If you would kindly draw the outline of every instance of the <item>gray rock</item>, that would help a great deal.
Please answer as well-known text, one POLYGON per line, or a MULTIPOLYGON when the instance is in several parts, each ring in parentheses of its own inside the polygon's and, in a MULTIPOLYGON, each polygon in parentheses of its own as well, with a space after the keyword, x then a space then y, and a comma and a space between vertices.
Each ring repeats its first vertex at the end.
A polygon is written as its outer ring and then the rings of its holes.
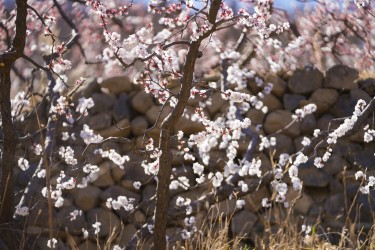
POLYGON ((301 101, 306 100, 306 97, 302 95, 292 94, 285 94, 283 97, 283 104, 285 109, 290 111, 294 111, 296 109, 301 107, 301 101))
POLYGON ((328 174, 332 176, 336 175, 338 173, 343 170, 345 166, 348 167, 348 164, 341 156, 337 155, 332 155, 327 162, 324 163, 324 165, 323 170, 328 174))
POLYGON ((135 233, 137 232, 137 228, 132 224, 128 224, 123 227, 117 240, 117 241, 120 246, 127 246, 128 243, 135 233))
POLYGON ((112 137, 125 137, 129 136, 130 132, 130 129, 129 122, 128 118, 125 118, 116 123, 116 124, 98 131, 98 134, 105 138, 112 137))
POLYGON ((140 91, 132 98, 131 103, 131 104, 134 110, 141 114, 145 114, 153 105, 154 104, 152 95, 142 91, 140 91))
POLYGON ((344 65, 336 65, 332 67, 326 72, 326 76, 324 80, 324 87, 339 89, 350 89, 357 88, 357 83, 356 85, 355 81, 358 77, 358 71, 354 69, 344 65))
POLYGON ((325 220, 324 218, 325 223, 329 224, 330 225, 335 225, 335 221, 344 221, 345 219, 345 198, 343 194, 335 194, 337 195, 330 196, 325 202, 323 207, 325 212, 324 214, 325 220))
MULTIPOLYGON (((111 234, 114 230, 118 230, 119 231, 121 230, 120 226, 121 224, 119 218, 113 212, 103 208, 99 207, 100 208, 95 208, 88 211, 87 216, 87 224, 88 224, 90 229, 91 229, 93 224, 97 222, 101 222, 100 230, 98 234, 99 237, 106 237, 111 234)), ((94 233, 93 235, 93 230, 89 230, 91 231, 91 236, 95 237, 94 233)))
POLYGON ((135 211, 137 212, 134 212, 134 219, 135 223, 142 224, 144 224, 146 221, 146 217, 144 213, 139 210, 135 211))
MULTIPOLYGON (((292 114, 290 111, 284 110, 276 110, 267 115, 264 125, 264 131, 268 134, 272 134, 282 129, 283 129, 293 121, 292 114)), ((300 124, 296 122, 287 129, 282 131, 281 134, 282 134, 293 137, 297 137, 300 133, 300 124)))
POLYGON ((74 196, 74 201, 77 207, 83 211, 86 212, 92 209, 98 205, 100 193, 101 193, 101 190, 97 187, 90 185, 89 184, 86 188, 78 189, 75 195, 74 196))
POLYGON ((85 228, 86 226, 85 214, 83 212, 81 215, 77 215, 75 220, 71 220, 72 216, 69 214, 76 210, 81 210, 73 205, 71 205, 67 207, 64 207, 58 211, 56 219, 58 224, 60 228, 66 228, 70 234, 74 235, 78 235, 82 234, 82 228, 85 228))
POLYGON ((172 109, 170 106, 165 106, 162 111, 162 105, 158 106, 155 105, 153 106, 147 110, 146 115, 147 121, 148 121, 150 125, 154 125, 156 122, 158 120, 158 124, 162 124, 161 123, 168 114, 171 113, 172 109), (161 114, 159 113, 161 112, 161 114), (159 115, 160 114, 160 117, 159 115), (159 121, 158 119, 159 118, 159 121))
POLYGON ((265 186, 249 194, 244 197, 246 202, 244 208, 249 211, 253 213, 255 213, 262 209, 262 202, 263 198, 267 198, 270 197, 270 193, 267 187, 265 186))
POLYGON ((112 168, 111 171, 112 178, 115 182, 119 182, 124 177, 126 173, 125 169, 121 169, 120 167, 116 166, 112 168))
POLYGON ((130 108, 130 99, 128 95, 124 93, 120 95, 115 104, 113 112, 113 116, 115 121, 117 122, 123 119, 123 118, 127 118, 130 119, 131 117, 131 112, 132 112, 130 108))
POLYGON ((93 102, 94 100, 94 105, 89 111, 90 114, 96 114, 102 112, 107 112, 114 106, 116 101, 116 97, 115 96, 101 93, 94 93, 92 96, 93 102))
POLYGON ((290 154, 295 153, 295 147, 292 139, 289 137, 285 135, 281 134, 277 134, 273 136, 276 138, 276 146, 272 147, 276 150, 275 155, 275 157, 279 157, 279 155, 283 153, 287 153, 290 154))
POLYGON ((94 176, 93 179, 94 181, 91 183, 95 186, 100 187, 105 187, 110 186, 114 184, 114 180, 112 179, 111 172, 111 168, 116 167, 118 166, 116 165, 111 161, 106 160, 99 165, 99 172, 98 172, 92 175, 94 176))
POLYGON ((304 146, 301 144, 305 136, 303 135, 300 136, 296 138, 294 138, 294 144, 296 151, 300 151, 304 146))
POLYGON ((331 109, 330 113, 337 117, 345 117, 350 116, 352 115, 356 104, 358 100, 353 98, 348 94, 342 94, 344 95, 340 95, 337 100, 333 107, 331 109))
POLYGON ((89 98, 90 97, 95 93, 101 92, 100 91, 100 86, 97 82, 97 79, 93 78, 88 78, 78 89, 73 96, 73 101, 76 102, 81 97, 89 98))
POLYGON ((336 123, 332 123, 332 120, 336 118, 336 117, 330 114, 325 114, 319 118, 317 122, 317 128, 323 131, 327 130, 329 127, 329 129, 333 129, 337 128, 336 123))
POLYGON ((148 128, 148 123, 145 117, 143 116, 137 116, 137 117, 133 119, 130 123, 131 129, 132 134, 136 136, 142 135, 148 128))
POLYGON ((317 127, 317 122, 315 117, 314 114, 310 114, 310 115, 305 116, 303 120, 300 122, 300 126, 302 134, 309 135, 313 134, 313 132, 317 127))
POLYGON ((265 81, 267 83, 272 83, 273 85, 273 87, 271 91, 272 94, 280 98, 283 96, 285 92, 287 87, 287 83, 279 76, 272 74, 267 75, 265 81))
POLYGON ((120 184, 121 186, 122 187, 133 192, 139 193, 142 190, 134 188, 134 183, 135 181, 127 179, 123 179, 125 180, 122 180, 120 184))
POLYGON ((302 198, 297 199, 294 205, 294 211, 295 211, 303 215, 307 215, 312 207, 313 207, 314 203, 313 199, 307 194, 305 193, 303 193, 301 197, 302 198))
POLYGON ((266 94, 263 99, 260 100, 263 101, 264 106, 267 106, 268 110, 268 111, 272 111, 284 108, 281 102, 277 97, 272 94, 266 94))
POLYGON ((374 170, 375 168, 375 158, 374 153, 375 151, 369 150, 362 150, 364 151, 354 152, 356 153, 352 152, 351 153, 347 158, 351 165, 361 168, 359 169, 363 169, 374 170))
POLYGON ((83 242, 78 246, 78 250, 82 250, 97 249, 97 244, 90 240, 87 240, 83 242))
POLYGON ((130 92, 133 88, 133 84, 129 78, 125 76, 116 76, 118 77, 114 77, 108 78, 104 80, 100 83, 100 87, 108 89, 109 92, 115 95, 126 92, 126 93, 130 92))
POLYGON ((112 117, 110 112, 106 111, 108 112, 102 112, 95 115, 91 116, 89 120, 88 119, 88 124, 90 128, 96 131, 99 130, 106 128, 110 126, 111 126, 112 121, 112 117))
MULTIPOLYGON (((217 219, 220 217, 224 217, 232 215, 235 212, 236 208, 236 199, 232 199, 230 200, 225 200, 218 203, 212 206, 211 207, 209 212, 208 215, 209 220, 214 219, 216 220, 217 219)), ((242 210, 245 211, 247 210, 242 210)))
POLYGON ((332 89, 321 88, 314 91, 309 100, 317 106, 317 110, 316 112, 317 114, 321 114, 327 112, 330 108, 336 101, 338 97, 338 94, 336 90, 332 89))
MULTIPOLYGON (((355 212, 359 212, 357 213, 360 214, 360 221, 363 222, 369 222, 369 217, 370 219, 373 215, 375 211, 375 191, 373 190, 371 190, 369 194, 364 194, 360 192, 358 195, 356 202, 357 205, 359 209, 355 212)), ((356 215, 354 212, 352 216, 355 217, 356 215)))
POLYGON ((321 72, 317 69, 310 67, 306 67, 303 69, 299 69, 295 70, 292 76, 289 80, 288 83, 288 87, 292 93, 297 94, 301 94, 303 95, 312 93, 315 90, 321 87, 322 86, 323 78, 323 73, 321 72))
POLYGON ((328 184, 331 178, 323 169, 319 169, 314 165, 313 160, 309 160, 309 161, 305 163, 298 166, 299 172, 299 177, 305 186, 312 187, 326 187, 328 184))
POLYGON ((145 159, 140 156, 133 156, 133 155, 129 157, 131 160, 125 164, 125 168, 126 174, 125 179, 126 179, 134 181, 139 181, 142 183, 144 183, 150 179, 152 177, 149 175, 145 174, 144 168, 141 165, 142 159, 145 159))
POLYGON ((233 216, 231 224, 231 230, 233 234, 239 237, 243 238, 249 237, 252 230, 254 226, 257 221, 258 217, 254 214, 246 210, 243 210, 238 212, 233 216))
POLYGON ((350 95, 352 99, 357 101, 361 99, 365 101, 367 103, 369 103, 371 100, 372 99, 369 94, 364 91, 365 90, 359 89, 355 88, 357 89, 351 89, 350 91, 350 95))
POLYGON ((373 78, 369 78, 365 79, 359 79, 358 78, 357 83, 359 87, 359 88, 363 90, 372 97, 374 97, 375 95, 375 79, 373 78))
POLYGON ((207 109, 211 116, 212 116, 217 113, 224 104, 226 101, 221 97, 221 93, 217 91, 212 94, 211 100, 211 104, 209 105, 207 105, 207 109))
POLYGON ((250 108, 246 113, 246 117, 250 119, 251 120, 251 124, 254 125, 259 124, 263 124, 264 118, 265 118, 265 114, 260 110, 254 108, 250 108))
POLYGON ((365 99, 369 100, 370 98, 364 91, 360 90, 354 90, 356 91, 351 91, 350 94, 344 94, 339 96, 335 104, 332 108, 330 113, 337 117, 342 117, 351 116, 353 113, 355 106, 360 99, 365 99))

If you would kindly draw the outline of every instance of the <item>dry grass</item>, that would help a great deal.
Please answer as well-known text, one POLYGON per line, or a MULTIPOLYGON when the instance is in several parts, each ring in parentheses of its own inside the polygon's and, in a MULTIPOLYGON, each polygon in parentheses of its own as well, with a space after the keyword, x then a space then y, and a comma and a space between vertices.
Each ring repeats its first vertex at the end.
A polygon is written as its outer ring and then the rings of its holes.
POLYGON ((373 71, 362 71, 359 73, 359 77, 357 78, 362 79, 374 78, 375 80, 375 72, 373 71))

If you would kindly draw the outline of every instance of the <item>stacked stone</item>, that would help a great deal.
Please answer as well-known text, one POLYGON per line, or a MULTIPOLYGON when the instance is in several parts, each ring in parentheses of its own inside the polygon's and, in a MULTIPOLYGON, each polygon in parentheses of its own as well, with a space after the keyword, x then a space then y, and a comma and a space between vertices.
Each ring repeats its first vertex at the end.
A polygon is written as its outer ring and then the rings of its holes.
MULTIPOLYGON (((163 119, 170 113, 171 107, 163 107, 126 77, 113 77, 98 83, 96 79, 89 79, 74 96, 74 102, 80 97, 92 97, 96 105, 89 110, 89 116, 82 117, 76 130, 76 140, 70 139, 66 142, 58 140, 57 145, 71 145, 75 150, 78 161, 98 165, 100 169, 96 179, 85 188, 64 192, 65 201, 63 207, 56 210, 56 225, 62 238, 68 243, 70 237, 81 244, 77 245, 78 249, 96 249, 96 239, 91 226, 97 221, 101 223, 101 229, 99 233, 100 244, 104 244, 110 238, 115 227, 119 235, 117 243, 124 246, 139 227, 152 217, 155 205, 153 198, 157 184, 152 176, 146 175, 141 164, 143 159, 131 146, 112 142, 101 144, 102 150, 115 149, 120 155, 128 155, 131 159, 122 170, 112 162, 92 153, 86 160, 79 156, 86 146, 78 136, 83 124, 87 124, 104 138, 119 136, 129 138, 137 149, 143 149, 146 141, 151 137, 157 142, 160 131, 158 127, 163 119), (108 209, 105 204, 108 198, 116 199, 120 195, 135 199, 135 204, 141 204, 140 209, 133 213, 108 209), (83 214, 70 222, 70 213, 75 210, 82 210, 83 214), (88 241, 82 241, 82 228, 90 229, 88 241), (132 185, 137 181, 142 183, 141 189, 137 189, 132 185)), ((271 93, 262 100, 268 108, 267 115, 256 109, 249 110, 246 115, 252 120, 252 126, 263 125, 260 134, 275 136, 277 141, 275 159, 282 153, 292 154, 301 149, 301 142, 304 136, 312 137, 314 129, 326 130, 329 126, 334 129, 338 124, 334 119, 352 115, 357 100, 362 99, 369 102, 374 95, 375 79, 358 80, 358 71, 346 66, 337 65, 328 70, 325 74, 314 68, 297 69, 287 80, 275 75, 268 75, 265 82, 271 82, 274 86, 271 93), (318 112, 308 116, 300 123, 295 124, 278 134, 272 134, 282 129, 291 122, 293 111, 309 103, 316 103, 318 112)), ((287 198, 292 203, 295 214, 303 216, 303 221, 314 223, 319 217, 324 225, 339 229, 344 225, 345 211, 345 192, 349 203, 354 199, 359 183, 354 180, 354 174, 357 170, 366 168, 371 172, 375 167, 374 154, 375 150, 374 143, 363 144, 363 129, 357 133, 339 142, 335 148, 332 156, 322 169, 316 168, 311 160, 299 167, 299 174, 304 187, 302 193, 289 191, 287 198), (340 214, 344 214, 340 219, 336 218, 340 214)), ((241 209, 236 209, 236 199, 221 202, 208 212, 202 212, 196 216, 198 223, 206 223, 207 219, 225 215, 232 216, 230 228, 233 235, 255 240, 256 235, 264 229, 261 217, 265 219, 268 214, 261 204, 263 198, 272 196, 272 187, 265 186, 245 197, 246 205, 241 209)), ((190 162, 184 160, 174 146, 173 176, 186 176, 192 185, 196 182, 190 162)), ((186 112, 175 127, 175 131, 182 130, 185 136, 204 130, 204 125, 189 119, 195 109, 188 107, 186 112)), ((47 223, 47 217, 40 214, 36 205, 30 214, 28 232, 32 234, 44 233, 47 223)), ((211 102, 204 110, 208 118, 217 118, 226 107, 226 102, 222 100, 219 93, 212 93, 211 102)), ((174 206, 178 196, 194 200, 211 190, 212 186, 207 185, 203 188, 185 191, 181 188, 172 191, 171 206, 174 206)), ((366 220, 375 207, 375 195, 371 193, 372 200, 369 201, 365 195, 359 194, 355 204, 361 204, 361 221, 366 226, 366 220)), ((209 171, 225 166, 225 151, 213 150, 211 156, 209 171)), ((74 168, 69 169, 60 162, 53 166, 53 173, 58 175, 61 169, 79 179, 80 169, 74 168)), ((177 221, 170 224, 168 231, 170 239, 183 229, 183 221, 177 221)), ((262 159, 262 170, 271 169, 272 164, 267 154, 257 151, 254 156, 262 159)), ((18 182, 21 190, 26 184, 24 173, 19 173, 18 182)), ((249 82, 248 89, 255 95, 259 90, 254 82, 249 82)), ((246 149, 250 139, 246 138, 240 147, 242 154, 246 149)), ((193 106, 198 100, 191 100, 189 104, 193 106)), ((172 87, 171 91, 178 91, 178 86, 172 87)), ((252 178, 247 178, 244 182, 251 182, 252 178)), ((56 175, 52 183, 56 183, 56 175)), ((65 128, 59 128, 60 133, 65 128)))

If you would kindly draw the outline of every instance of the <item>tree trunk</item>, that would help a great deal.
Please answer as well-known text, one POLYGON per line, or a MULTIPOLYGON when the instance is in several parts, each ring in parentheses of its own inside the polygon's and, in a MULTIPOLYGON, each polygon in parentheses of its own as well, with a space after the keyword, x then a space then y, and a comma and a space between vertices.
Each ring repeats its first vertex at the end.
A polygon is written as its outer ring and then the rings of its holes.
POLYGON ((22 235, 22 230, 16 230, 18 226, 14 224, 13 217, 14 208, 13 199, 13 168, 15 164, 15 152, 18 142, 18 137, 13 127, 13 123, 11 113, 10 90, 11 90, 11 78, 10 76, 11 68, 15 61, 22 56, 26 41, 26 28, 27 6, 27 0, 16 0, 17 7, 16 30, 12 43, 12 47, 7 51, 1 54, 0 55, 0 104, 3 138, 3 149, 1 162, 0 193, 0 226, 1 224, 0 236, 9 249, 18 249, 21 243, 20 238, 22 235))
MULTIPOLYGON (((202 36, 196 41, 191 42, 189 50, 187 54, 183 70, 183 75, 181 81, 181 88, 177 98, 178 100, 176 106, 168 116, 164 120, 161 126, 161 129, 159 147, 162 153, 159 159, 159 167, 156 200, 154 235, 154 248, 158 250, 166 249, 167 212, 169 204, 169 189, 171 170, 172 154, 170 150, 170 139, 174 125, 178 122, 184 111, 190 96, 190 92, 194 75, 195 63, 201 52, 199 50, 200 45, 203 40, 210 35, 213 29, 202 36)), ((221 0, 212 0, 208 20, 214 26, 219 7, 220 9, 221 0)))

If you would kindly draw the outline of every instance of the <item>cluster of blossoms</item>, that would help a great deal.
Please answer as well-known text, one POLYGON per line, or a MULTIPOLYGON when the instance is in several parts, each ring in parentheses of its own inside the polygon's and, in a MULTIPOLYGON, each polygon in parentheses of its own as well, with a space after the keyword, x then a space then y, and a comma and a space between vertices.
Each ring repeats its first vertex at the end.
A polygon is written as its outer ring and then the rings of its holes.
POLYGON ((260 169, 261 167, 262 161, 259 159, 252 159, 252 161, 251 162, 245 161, 242 166, 239 170, 238 172, 240 176, 248 176, 246 175, 261 177, 262 173, 260 169))
MULTIPOLYGON (((366 102, 363 100, 359 100, 356 105, 353 114, 350 118, 346 118, 342 124, 336 129, 328 135, 327 142, 329 146, 326 151, 322 158, 318 157, 315 159, 314 164, 318 167, 322 167, 322 161, 326 163, 329 159, 331 155, 332 149, 332 145, 336 144, 338 139, 346 135, 349 131, 353 129, 353 127, 357 121, 359 116, 361 115, 366 106, 366 102)), ((366 137, 366 132, 365 135, 366 137)))
POLYGON ((314 104, 309 104, 300 109, 296 109, 294 115, 292 115, 292 118, 298 121, 302 121, 303 118, 308 115, 314 113, 317 109, 316 105, 314 104))
POLYGON ((115 200, 112 198, 108 198, 106 202, 106 206, 109 208, 113 208, 114 210, 118 210, 124 207, 125 211, 132 211, 134 208, 134 203, 135 199, 133 198, 128 198, 124 196, 118 196, 116 200, 115 200))
POLYGON ((198 40, 198 39, 213 28, 213 25, 207 21, 205 20, 206 21, 202 24, 198 24, 194 22, 192 24, 191 30, 192 28, 192 33, 191 40, 194 41, 198 40))
POLYGON ((365 184, 367 181, 367 184, 360 187, 360 191, 364 194, 369 194, 370 192, 370 188, 374 187, 375 185, 375 178, 374 176, 370 176, 367 178, 366 174, 362 171, 357 171, 355 175, 356 180, 361 179, 365 184))
MULTIPOLYGON (((65 189, 70 190, 68 189, 73 189, 76 185, 76 180, 72 177, 66 176, 64 172, 65 171, 61 171, 59 176, 57 179, 56 189, 54 191, 51 186, 50 189, 51 195, 51 199, 55 201, 54 205, 58 208, 64 205, 64 199, 62 196, 62 191, 65 189)), ((48 188, 44 187, 41 192, 44 197, 48 199, 48 188)))
POLYGON ((369 129, 369 125, 366 125, 364 128, 365 133, 364 134, 364 140, 367 144, 368 143, 374 140, 375 136, 375 130, 373 129, 369 129))
POLYGON ((267 137, 261 136, 261 141, 259 145, 259 150, 261 151, 267 148, 271 148, 269 147, 274 146, 276 145, 276 139, 275 137, 271 137, 269 140, 267 137))
POLYGON ((22 207, 19 205, 18 205, 14 208, 16 208, 15 213, 16 214, 17 214, 21 216, 27 216, 29 213, 29 207, 25 206, 22 206, 22 207))
POLYGON ((274 32, 277 34, 279 34, 285 30, 289 30, 290 26, 288 22, 284 22, 276 25, 272 24, 268 25, 268 23, 271 18, 271 10, 272 0, 260 0, 255 2, 254 7, 255 13, 251 14, 247 11, 243 9, 238 10, 239 17, 240 15, 239 23, 244 25, 247 27, 254 27, 261 39, 265 39, 269 38, 271 33, 274 32))
POLYGON ((71 165, 75 165, 77 164, 77 160, 74 155, 74 150, 69 146, 65 147, 61 146, 59 150, 59 154, 64 160, 67 164, 71 165))
POLYGON ((100 149, 95 152, 100 153, 103 158, 107 158, 111 160, 111 161, 117 165, 122 169, 124 168, 124 163, 131 160, 130 159, 129 156, 125 155, 126 156, 122 156, 115 151, 114 149, 109 149, 111 150, 104 151, 100 149))
POLYGON ((94 234, 97 235, 100 231, 101 223, 100 222, 96 222, 91 226, 95 229, 94 234))
POLYGON ((57 100, 55 105, 51 107, 51 112, 54 113, 61 115, 66 114, 67 110, 69 106, 69 104, 65 96, 60 96, 57 100))
POLYGON ((18 162, 18 166, 24 171, 26 171, 29 167, 30 166, 28 160, 24 158, 20 157, 22 158, 19 158, 18 162))
POLYGON ((91 143, 98 143, 102 141, 103 139, 104 138, 99 135, 95 134, 93 130, 86 124, 84 124, 83 127, 82 131, 80 132, 80 136, 87 145, 91 143))
POLYGON ((237 92, 230 90, 228 90, 222 95, 223 99, 232 101, 233 102, 238 102, 238 103, 246 101, 250 101, 251 95, 245 93, 237 92))
POLYGON ((180 176, 176 178, 178 179, 176 180, 172 180, 170 183, 169 188, 170 190, 174 190, 178 188, 179 187, 184 188, 182 189, 188 190, 190 186, 189 181, 189 179, 185 176, 180 176))
POLYGON ((84 116, 88 115, 88 114, 87 110, 93 107, 94 106, 94 102, 92 98, 86 98, 82 97, 78 99, 78 104, 76 108, 76 112, 80 112, 79 113, 84 115, 84 116))

